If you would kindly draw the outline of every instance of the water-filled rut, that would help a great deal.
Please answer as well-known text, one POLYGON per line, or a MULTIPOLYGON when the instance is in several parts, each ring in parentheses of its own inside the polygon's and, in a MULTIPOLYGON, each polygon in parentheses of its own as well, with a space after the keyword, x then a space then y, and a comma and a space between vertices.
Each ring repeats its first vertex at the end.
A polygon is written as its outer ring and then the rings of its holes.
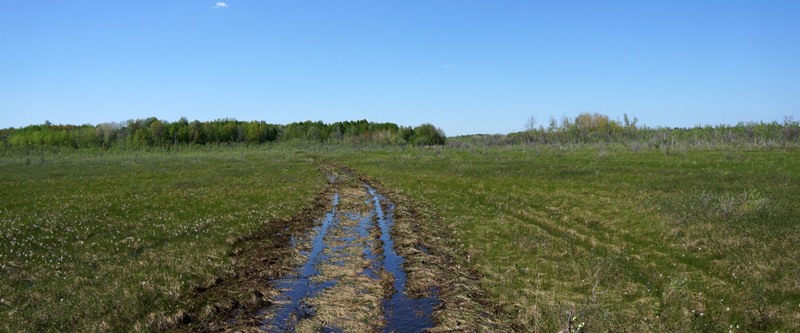
POLYGON ((432 312, 439 301, 434 297, 420 296, 410 297, 406 290, 408 277, 403 267, 405 259, 396 251, 392 228, 394 224, 394 205, 374 188, 357 179, 344 176, 340 178, 331 176, 331 181, 334 185, 335 190, 331 197, 328 211, 318 219, 314 228, 305 235, 293 238, 291 244, 297 251, 299 261, 298 266, 292 273, 269 282, 275 291, 270 305, 259 310, 256 314, 261 319, 261 330, 273 332, 297 331, 302 332, 418 332, 433 327, 432 312))

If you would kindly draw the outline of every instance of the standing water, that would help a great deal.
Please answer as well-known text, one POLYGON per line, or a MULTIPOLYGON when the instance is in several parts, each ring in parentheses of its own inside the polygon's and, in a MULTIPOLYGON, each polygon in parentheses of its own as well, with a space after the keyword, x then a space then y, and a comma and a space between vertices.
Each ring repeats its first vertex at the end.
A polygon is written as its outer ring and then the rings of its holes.
POLYGON ((374 212, 377 216, 380 229, 384 253, 383 268, 394 276, 394 286, 395 293, 389 298, 383 300, 384 315, 387 323, 384 332, 420 332, 433 326, 431 315, 438 299, 428 297, 415 299, 408 296, 405 291, 407 277, 403 267, 404 259, 394 251, 394 242, 391 237, 391 228, 394 222, 392 214, 393 208, 389 208, 388 214, 384 213, 380 203, 383 197, 372 188, 368 187, 369 194, 373 196, 374 206, 374 212))
MULTIPOLYGON (((292 331, 295 324, 299 320, 313 315, 313 310, 305 303, 306 299, 313 297, 321 291, 333 285, 336 281, 328 281, 316 282, 311 279, 319 273, 318 265, 327 258, 323 254, 323 250, 327 247, 324 238, 332 224, 337 223, 336 212, 339 201, 339 194, 335 193, 333 199, 331 211, 327 213, 321 225, 316 228, 316 235, 313 241, 312 249, 304 254, 309 259, 303 266, 299 268, 296 274, 275 281, 275 288, 283 293, 274 302, 282 305, 271 318, 263 322, 263 329, 275 332, 292 331)), ((264 315, 268 309, 262 309, 257 315, 264 315)))
MULTIPOLYGON (((364 183, 360 188, 354 185, 339 189, 333 197, 331 209, 309 237, 311 250, 300 252, 308 260, 291 275, 270 282, 280 293, 271 305, 258 311, 256 315, 265 318, 262 322, 262 329, 272 332, 294 331, 299 326, 325 332, 350 331, 418 332, 434 326, 430 315, 439 301, 434 298, 410 298, 406 292, 407 276, 403 268, 404 258, 396 253, 391 233, 394 207, 379 193, 364 183), (393 285, 391 291, 380 287, 387 284, 393 285), (385 213, 382 207, 382 202, 388 207, 385 213)), ((300 247, 299 241, 292 244, 300 247)))

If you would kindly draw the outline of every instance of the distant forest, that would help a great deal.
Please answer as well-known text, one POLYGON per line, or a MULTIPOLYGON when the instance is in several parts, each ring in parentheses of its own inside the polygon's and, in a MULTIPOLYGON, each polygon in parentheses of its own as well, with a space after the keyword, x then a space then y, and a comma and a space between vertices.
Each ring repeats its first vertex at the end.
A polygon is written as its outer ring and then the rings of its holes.
POLYGON ((605 115, 599 114, 582 113, 574 118, 564 117, 560 119, 550 118, 548 122, 541 123, 533 116, 525 124, 526 131, 507 134, 496 134, 468 135, 449 138, 448 145, 459 147, 492 146, 511 146, 607 144, 622 144, 633 149, 663 149, 673 147, 754 146, 800 146, 800 123, 788 115, 781 124, 775 121, 767 123, 761 122, 744 122, 734 125, 699 126, 688 128, 649 127, 638 124, 638 118, 630 119, 626 114, 622 121, 614 120, 605 115))
POLYGON ((172 122, 151 118, 95 125, 55 125, 47 122, 22 128, 9 128, 0 130, 0 148, 24 148, 42 146, 51 146, 81 148, 116 148, 169 147, 177 145, 236 144, 260 144, 272 142, 307 142, 333 144, 402 145, 426 146, 443 145, 458 147, 608 144, 622 144, 635 149, 662 149, 671 147, 733 146, 800 146, 800 123, 787 115, 783 122, 750 122, 733 125, 699 126, 688 128, 651 127, 640 125, 636 118, 630 119, 625 115, 622 121, 610 119, 607 115, 583 113, 575 117, 551 118, 543 124, 533 117, 527 120, 524 131, 507 134, 487 134, 469 135, 447 138, 442 130, 431 124, 424 124, 414 127, 402 126, 392 123, 376 123, 365 120, 329 123, 307 121, 291 123, 286 125, 270 124, 263 121, 241 121, 226 119, 203 122, 195 120, 190 122, 185 118, 172 122))
POLYGON ((172 122, 151 118, 131 120, 122 123, 107 123, 96 125, 56 125, 46 122, 41 125, 33 125, 18 129, 12 128, 0 130, 0 142, 7 147, 58 146, 64 147, 85 148, 93 147, 112 148, 166 147, 176 145, 233 144, 231 143, 258 144, 270 142, 280 142, 303 141, 307 142, 394 145, 445 145, 446 137, 442 130, 430 124, 425 124, 414 127, 399 126, 393 123, 375 123, 364 120, 337 122, 330 124, 309 121, 292 123, 285 125, 270 124, 263 121, 239 121, 231 119, 225 119, 203 122, 195 120, 190 122, 185 118, 172 122))

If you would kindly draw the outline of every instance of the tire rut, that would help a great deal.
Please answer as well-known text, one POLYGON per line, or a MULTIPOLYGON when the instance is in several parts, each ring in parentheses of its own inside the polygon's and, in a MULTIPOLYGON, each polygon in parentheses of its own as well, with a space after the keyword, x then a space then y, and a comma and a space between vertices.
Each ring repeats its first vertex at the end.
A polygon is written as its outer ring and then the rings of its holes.
POLYGON ((457 259, 465 257, 451 241, 452 233, 436 223, 436 217, 416 211, 413 200, 382 186, 380 182, 357 173, 344 166, 320 162, 317 166, 330 182, 324 190, 316 195, 310 205, 291 218, 270 222, 271 227, 232 242, 231 259, 235 267, 194 291, 194 295, 185 301, 186 307, 163 315, 161 329, 182 332, 431 332, 507 332, 516 330, 507 314, 492 302, 481 285, 482 274, 473 268, 462 267, 457 259))
POLYGON ((429 295, 409 296, 406 291, 407 277, 403 267, 405 259, 395 251, 392 233, 394 205, 374 188, 346 172, 339 174, 332 173, 329 179, 335 189, 330 201, 330 208, 307 235, 291 241, 303 263, 293 273, 270 282, 275 292, 270 305, 259 310, 256 316, 262 318, 261 329, 272 332, 340 332, 409 332, 422 331, 433 327, 432 313, 440 300, 429 295))

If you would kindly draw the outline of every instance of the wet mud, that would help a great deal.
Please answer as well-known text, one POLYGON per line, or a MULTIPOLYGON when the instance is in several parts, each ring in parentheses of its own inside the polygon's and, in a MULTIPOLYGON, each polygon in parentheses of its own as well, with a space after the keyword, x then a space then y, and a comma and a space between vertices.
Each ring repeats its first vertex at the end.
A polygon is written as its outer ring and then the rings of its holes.
POLYGON ((300 249, 299 254, 304 260, 303 264, 290 274, 270 282, 274 287, 273 303, 257 311, 257 317, 263 318, 260 328, 266 332, 421 332, 434 326, 432 314, 439 301, 432 290, 428 295, 410 296, 406 290, 407 275, 403 266, 405 259, 395 251, 395 243, 392 233, 394 204, 374 188, 355 178, 341 175, 330 179, 335 189, 330 201, 329 209, 307 236, 293 240, 294 246, 300 249))

